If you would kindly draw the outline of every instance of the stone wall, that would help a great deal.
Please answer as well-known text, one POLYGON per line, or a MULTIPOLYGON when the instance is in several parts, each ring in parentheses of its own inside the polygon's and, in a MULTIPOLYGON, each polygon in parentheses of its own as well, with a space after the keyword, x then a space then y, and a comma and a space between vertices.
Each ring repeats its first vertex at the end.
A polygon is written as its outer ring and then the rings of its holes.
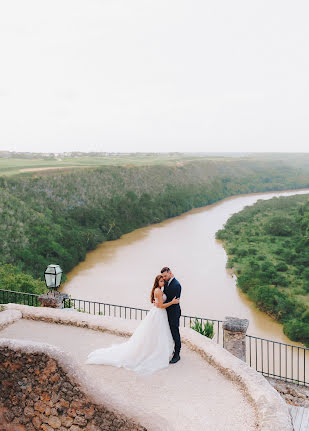
POLYGON ((309 408, 309 387, 307 386, 298 385, 294 383, 286 382, 277 379, 266 377, 269 382, 278 392, 287 403, 291 405, 309 408))
POLYGON ((0 431, 33 431, 37 430, 50 431, 114 431, 118 430, 125 431, 146 431, 146 429, 123 415, 93 402, 64 370, 55 359, 43 352, 27 352, 20 349, 15 350, 8 346, 0 345, 0 431))

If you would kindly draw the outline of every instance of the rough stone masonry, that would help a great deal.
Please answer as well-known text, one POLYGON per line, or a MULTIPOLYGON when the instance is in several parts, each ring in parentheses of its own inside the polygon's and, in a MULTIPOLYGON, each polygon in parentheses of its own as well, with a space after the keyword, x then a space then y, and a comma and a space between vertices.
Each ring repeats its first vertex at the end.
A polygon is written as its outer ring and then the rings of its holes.
POLYGON ((124 416, 91 402, 80 387, 76 386, 71 378, 59 365, 56 361, 44 353, 28 353, 20 351, 14 351, 6 346, 0 350, 0 431, 34 431, 38 430, 49 431, 145 431, 148 430, 124 416))

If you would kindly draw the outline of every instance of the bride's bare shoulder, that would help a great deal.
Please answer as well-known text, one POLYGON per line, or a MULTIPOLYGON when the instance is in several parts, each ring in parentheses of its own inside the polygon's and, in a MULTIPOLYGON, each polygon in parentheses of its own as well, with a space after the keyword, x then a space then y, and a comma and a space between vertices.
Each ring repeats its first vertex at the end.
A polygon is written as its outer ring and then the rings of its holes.
POLYGON ((160 295, 161 294, 162 296, 162 290, 161 289, 157 287, 154 291, 155 295, 160 295))

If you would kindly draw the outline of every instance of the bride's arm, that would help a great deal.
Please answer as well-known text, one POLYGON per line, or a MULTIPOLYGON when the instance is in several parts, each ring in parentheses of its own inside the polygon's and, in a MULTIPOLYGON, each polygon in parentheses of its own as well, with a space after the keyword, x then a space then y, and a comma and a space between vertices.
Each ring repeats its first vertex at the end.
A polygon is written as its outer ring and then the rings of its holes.
POLYGON ((156 305, 156 307, 164 309, 172 305, 180 303, 179 302, 179 298, 174 297, 173 300, 167 303, 163 303, 163 295, 161 289, 155 289, 154 295, 158 302, 154 305, 156 305))

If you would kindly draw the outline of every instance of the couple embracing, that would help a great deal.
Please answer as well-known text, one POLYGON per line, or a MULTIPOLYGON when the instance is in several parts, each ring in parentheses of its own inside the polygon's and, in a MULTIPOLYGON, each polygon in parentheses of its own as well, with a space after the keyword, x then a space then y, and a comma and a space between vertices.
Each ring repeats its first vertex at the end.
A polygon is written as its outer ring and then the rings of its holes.
POLYGON ((112 347, 98 349, 90 353, 87 360, 87 364, 100 364, 111 365, 136 371, 139 374, 150 374, 160 369, 167 367, 169 363, 174 364, 180 360, 181 341, 179 331, 179 323, 181 312, 179 301, 181 293, 181 286, 168 267, 164 267, 159 275, 156 276, 150 297, 153 307, 126 343, 112 345, 112 347))

